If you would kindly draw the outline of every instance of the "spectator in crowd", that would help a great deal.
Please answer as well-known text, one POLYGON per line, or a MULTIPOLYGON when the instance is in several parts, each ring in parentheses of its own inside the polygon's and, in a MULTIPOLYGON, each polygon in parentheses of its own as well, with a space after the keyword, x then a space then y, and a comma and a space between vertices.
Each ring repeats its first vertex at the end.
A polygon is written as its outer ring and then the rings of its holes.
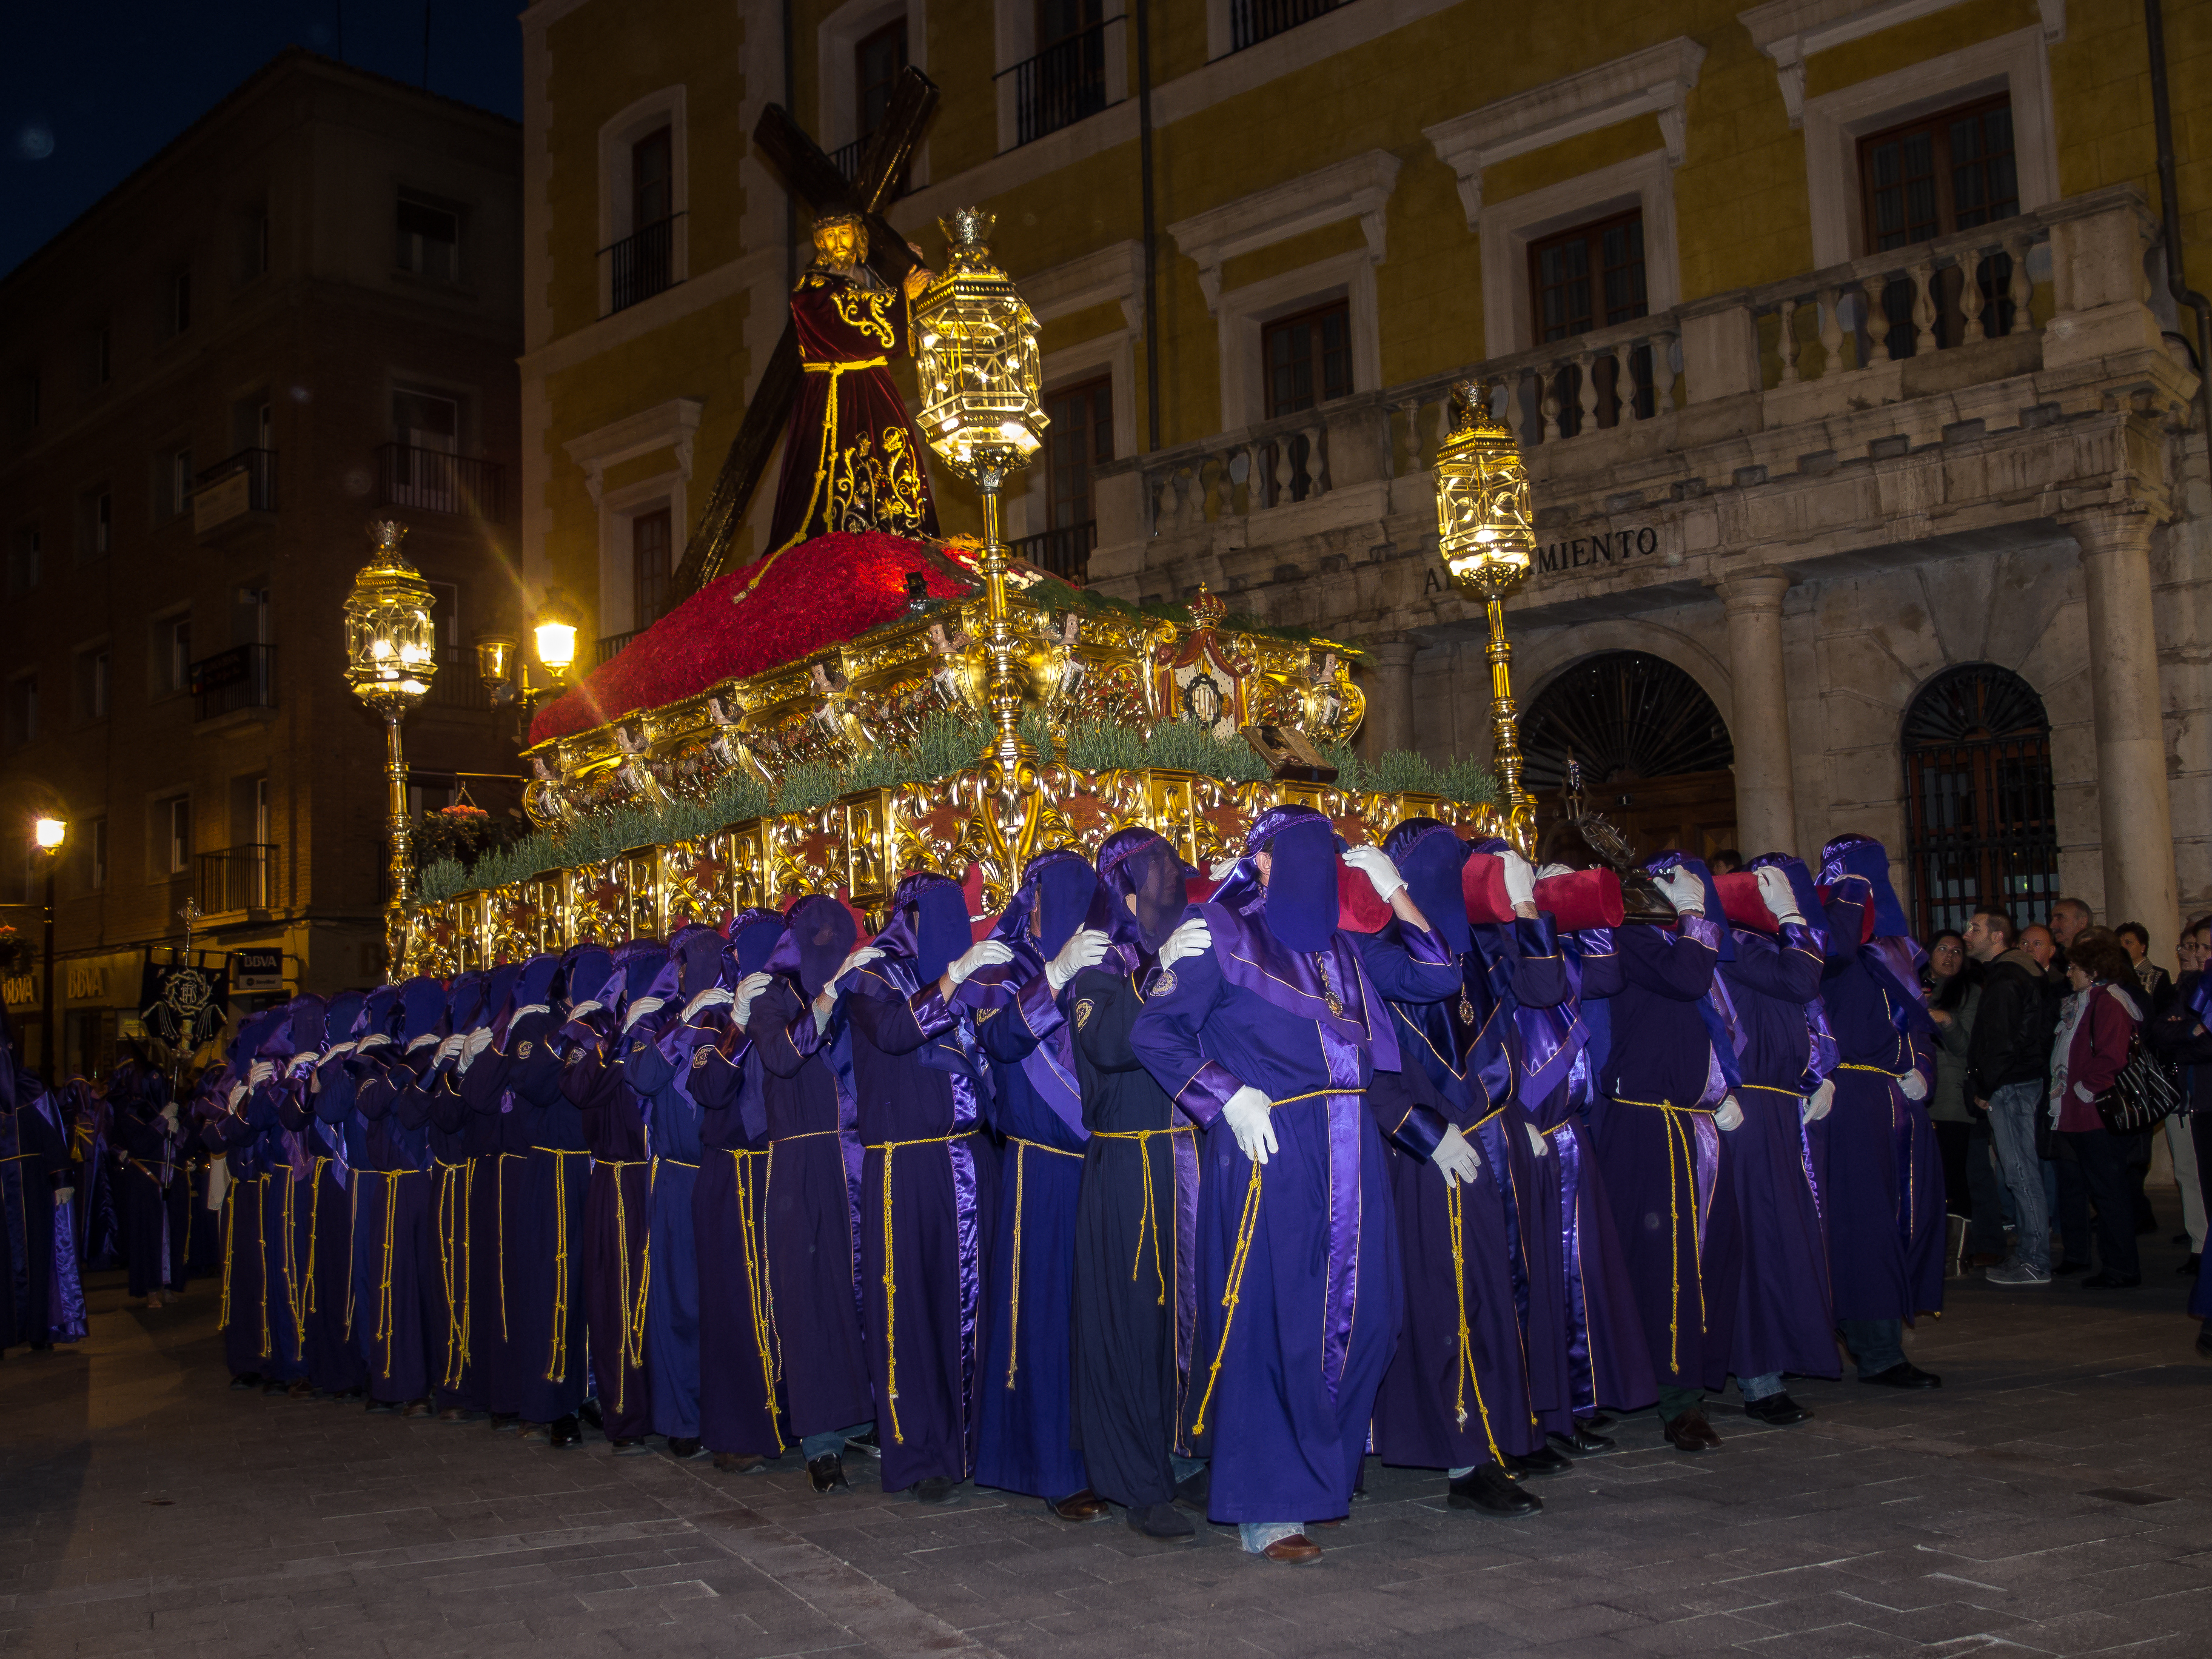
POLYGON ((1741 872, 1744 866, 1744 857, 1737 849, 1731 848, 1716 851, 1708 860, 1708 868, 1713 876, 1741 872))
POLYGON ((1943 1162, 1949 1230, 1947 1243, 1947 1276, 1958 1276, 1968 1255, 1987 1255, 2002 1261, 2003 1244, 2001 1207, 1986 1132, 1976 1133, 1982 1115, 1972 1109, 1966 1085, 1966 1057, 1972 1021, 1980 1000, 1980 967, 1966 957, 1963 935, 1947 928, 1929 945, 1928 989, 1929 1016, 1936 1026, 1936 1079, 1929 1107, 1943 1162), (1980 1204, 1974 1191, 1973 1165, 1977 1152, 1989 1174, 1990 1202, 1980 1204))
POLYGON ((2049 1219, 2038 1151, 2036 1121, 2045 1097, 2052 1026, 2041 969, 2027 951, 2014 945, 2014 923, 2006 912, 1984 909, 1972 915, 1964 937, 1967 954, 1981 966, 1981 994, 1968 1039, 1967 1087, 1974 1104, 1987 1114, 1995 1149, 2014 1206, 2017 1233, 2009 1259, 1988 1271, 1990 1283, 2011 1285, 2044 1285, 2051 1282, 2049 1219))
POLYGON ((2137 980, 2144 994, 2147 1013, 2153 1017, 2161 1009, 2173 980, 2162 967, 2148 959, 2149 935, 2142 923, 2124 921, 2114 932, 2130 959, 2137 980))
POLYGON ((2184 1107, 2164 1123, 2182 1204, 2185 1231, 2174 1242, 2188 1243, 2189 1255, 2180 1271, 2186 1275, 2197 1272, 2204 1242, 2208 1202, 2202 1174, 2212 1166, 2212 1039, 2196 1006, 2212 945, 2212 916, 2192 921, 2180 938, 2178 953, 2182 974, 2146 1034, 2159 1058, 2179 1069, 2184 1107))
MULTIPOLYGON (((2093 926, 2093 915, 2087 903, 2076 898, 2061 897, 2051 905, 2049 929, 2060 951, 2067 951, 2082 932, 2093 926)), ((2067 965, 2062 961, 2058 965, 2058 971, 2064 973, 2067 965)))
POLYGON ((2078 929, 2065 957, 2073 993, 2067 1001, 2053 1039, 2049 1099, 2058 1153, 2059 1208, 2066 1265, 2089 1257, 2089 1206, 2095 1204, 2097 1273, 2082 1280, 2086 1288, 2130 1289, 2141 1284, 2131 1190, 2123 1140, 2105 1128, 2094 1102, 2112 1087, 2126 1063, 2133 1035, 2142 1017, 2133 965, 2117 938, 2106 931, 2078 929))
POLYGON ((2018 940, 2019 948, 2029 957, 2039 974, 2057 977, 2063 970, 2058 963, 2059 948, 2051 929, 2040 924, 2032 924, 2021 930, 2018 940))

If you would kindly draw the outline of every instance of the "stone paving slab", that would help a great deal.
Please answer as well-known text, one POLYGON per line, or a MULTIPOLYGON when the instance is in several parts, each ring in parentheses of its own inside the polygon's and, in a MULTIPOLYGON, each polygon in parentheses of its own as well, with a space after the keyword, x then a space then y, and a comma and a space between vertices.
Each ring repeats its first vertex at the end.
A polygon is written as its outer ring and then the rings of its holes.
POLYGON ((793 1455, 757 1476, 718 1475, 708 1462, 612 1457, 603 1440, 562 1454, 490 1432, 228 1389, 210 1290, 157 1314, 128 1304, 118 1278, 94 1278, 90 1339, 73 1352, 7 1357, 0 1381, 0 1654, 244 1659, 281 1654, 390 1659, 842 1656, 1106 1659, 1168 1650, 1226 1659, 1415 1653, 1638 1659, 1734 1652, 1765 1659, 1893 1659, 1893 1656, 2203 1656, 2212 1649, 2212 1365, 2196 1358, 2173 1250, 2150 1247, 2142 1291, 2024 1291, 1954 1280, 1951 1309, 1908 1337, 1915 1361, 1946 1376, 1941 1392, 1905 1395, 1845 1381, 1791 1383, 1815 1420, 1787 1431, 1748 1423, 1730 1396, 1711 1405, 1724 1449, 1694 1459, 1667 1449, 1650 1417, 1620 1425, 1621 1451, 1537 1483, 1546 1512, 1510 1523, 1449 1511, 1436 1474, 1367 1465, 1364 1492, 1344 1525, 1316 1529, 1324 1561, 1297 1571, 1253 1561, 1223 1527, 1181 1546, 1142 1540, 1118 1522, 1073 1527, 1029 1498, 967 1488, 957 1507, 929 1510, 879 1490, 872 1461, 852 1457, 853 1495, 817 1499, 793 1455))

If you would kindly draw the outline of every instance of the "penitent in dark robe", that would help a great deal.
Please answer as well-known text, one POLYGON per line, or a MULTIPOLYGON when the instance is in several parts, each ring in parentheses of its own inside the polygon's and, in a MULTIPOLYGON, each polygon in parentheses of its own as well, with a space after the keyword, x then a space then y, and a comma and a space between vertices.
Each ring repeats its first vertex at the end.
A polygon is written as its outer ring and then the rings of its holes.
POLYGON ((908 538, 935 534, 937 526, 921 441, 889 370, 892 358, 911 354, 911 303, 932 277, 918 264, 898 289, 887 289, 866 264, 867 229, 856 216, 832 215, 817 221, 812 230, 817 257, 799 278, 790 301, 804 371, 787 435, 769 541, 772 552, 823 533, 877 531, 908 538))

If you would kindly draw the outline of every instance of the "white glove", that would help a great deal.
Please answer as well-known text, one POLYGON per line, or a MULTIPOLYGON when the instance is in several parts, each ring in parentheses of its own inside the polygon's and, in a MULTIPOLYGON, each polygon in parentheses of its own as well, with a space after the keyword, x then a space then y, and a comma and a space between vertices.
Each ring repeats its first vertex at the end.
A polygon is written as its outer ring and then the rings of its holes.
POLYGON ((1535 873, 1533 868, 1519 853, 1509 848, 1499 854, 1503 868, 1503 876, 1510 902, 1516 908, 1523 904, 1533 905, 1535 873))
POLYGON ((733 1023, 741 1028, 748 1024, 750 1007, 758 996, 773 983, 774 975, 763 970, 748 975, 740 981, 733 994, 727 991, 720 993, 722 999, 732 1005, 733 1023))
POLYGON ((1784 872, 1778 868, 1770 866, 1761 868, 1755 872, 1761 899, 1778 921, 1784 923, 1802 923, 1803 918, 1794 890, 1784 872))
POLYGON ((467 1040, 465 1034, 456 1034, 447 1037, 440 1043, 435 1058, 437 1063, 443 1064, 457 1059, 467 1040))
POLYGON ((166 1104, 159 1115, 160 1119, 173 1130, 179 1121, 179 1108, 176 1103, 173 1101, 166 1104))
POLYGON ((356 1042, 349 1039, 334 1046, 325 1052, 322 1057, 322 1064, 339 1060, 355 1049, 356 1042))
POLYGON ((1733 1094, 1729 1094, 1713 1113, 1713 1120, 1717 1127, 1724 1132, 1731 1132, 1741 1127, 1744 1121, 1744 1113, 1737 1099, 1733 1094))
POLYGON ((303 1076, 313 1070, 323 1057, 319 1051, 306 1051, 294 1055, 289 1065, 288 1076, 296 1078, 303 1076))
POLYGON ((945 974, 953 988, 959 986, 978 969, 986 966, 1003 965, 1012 959, 1012 949, 1003 941, 988 938, 973 945, 969 950, 949 965, 945 974))
POLYGON ((247 1085, 242 1083, 233 1085, 228 1094, 227 1103, 227 1109, 234 1115, 240 1101, 247 1091, 247 1085))
POLYGON ((1081 969, 1095 966, 1104 958, 1110 944, 1109 935, 1103 931, 1083 928, 1075 932, 1048 967, 1045 974, 1050 988, 1057 994, 1081 969))
POLYGON ((494 1036, 493 1029, 488 1025, 467 1036, 463 1046, 459 1060, 459 1069, 465 1073, 468 1068, 491 1044, 494 1036))
POLYGON ((1241 860, 1240 855, 1231 854, 1216 860, 1210 867, 1208 872, 1210 878, 1217 883, 1225 880, 1241 860))
POLYGON ((885 953, 882 948, 868 945, 858 948, 848 955, 825 986, 823 994, 832 994, 839 988, 848 974, 853 970, 882 957, 885 953))
POLYGON ((359 1050, 365 1054, 371 1048, 380 1046, 390 1046, 393 1040, 388 1033, 376 1033, 361 1039, 358 1044, 359 1050))
POLYGON ((1459 1184, 1472 1184, 1480 1174, 1480 1164, 1479 1156, 1457 1127, 1449 1125, 1429 1159, 1443 1174, 1448 1188, 1459 1184))
POLYGON ((1815 1091, 1805 1098, 1802 1113, 1802 1121, 1808 1124, 1817 1121, 1829 1114, 1832 1108, 1835 1085, 1832 1079, 1823 1079, 1815 1091))
POLYGON ((257 1087, 274 1074, 274 1063, 268 1060, 256 1060, 249 1071, 249 1086, 257 1087))
POLYGON ((1703 915, 1705 895, 1703 886, 1693 873, 1680 866, 1654 877, 1655 883, 1669 900, 1679 915, 1703 915))
POLYGON ((1904 1075, 1899 1081, 1900 1091, 1908 1101, 1917 1102, 1923 1100, 1929 1092, 1926 1079, 1917 1069, 1904 1075))
POLYGON ((1543 1134, 1532 1121, 1524 1124, 1530 1143, 1533 1155, 1540 1159, 1548 1155, 1549 1144, 1543 1134))
MULTIPOLYGON (((732 1005, 735 1000, 732 989, 716 986, 696 994, 684 1006, 680 1022, 688 1025, 699 1012, 710 1007, 732 1005)), ((766 978, 765 975, 753 977, 766 978)))
POLYGON ((75 1195, 75 1189, 73 1186, 64 1186, 54 1189, 54 1200, 57 1207, 67 1205, 72 1200, 75 1195))
POLYGON ((1379 897, 1387 903, 1406 884, 1392 860, 1378 848, 1368 845, 1350 848, 1342 855, 1344 862, 1366 877, 1379 897))
POLYGON ((1223 1108, 1222 1116, 1234 1134, 1241 1152, 1255 1164, 1264 1167, 1270 1154, 1279 1149, 1271 1122, 1271 1103, 1268 1097, 1257 1089, 1246 1085, 1241 1086, 1223 1108))
POLYGON ((1179 924, 1161 947, 1158 958, 1160 968, 1169 968, 1176 962, 1211 949, 1210 928, 1203 916, 1191 918, 1179 924))
POLYGON ((665 1000, 659 997, 642 996, 630 1003, 623 1018, 622 1030, 626 1032, 645 1017, 663 1006, 665 1000))

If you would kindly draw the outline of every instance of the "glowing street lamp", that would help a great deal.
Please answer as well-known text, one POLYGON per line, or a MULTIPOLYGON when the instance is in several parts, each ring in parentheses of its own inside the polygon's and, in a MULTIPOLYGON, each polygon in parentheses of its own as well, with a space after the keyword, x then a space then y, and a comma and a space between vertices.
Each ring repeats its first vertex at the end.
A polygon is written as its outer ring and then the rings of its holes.
POLYGON ((353 692, 386 723, 389 898, 386 913, 390 977, 396 981, 400 974, 406 910, 413 897, 414 875, 400 722, 427 694, 437 670, 432 590, 404 556, 402 544, 408 530, 396 520, 381 520, 369 525, 375 550, 357 575, 344 605, 347 655, 344 674, 353 692))
POLYGON ((50 1085, 58 1086, 62 1076, 56 1048, 55 1004, 56 944, 55 936, 56 872, 68 830, 65 820, 44 815, 34 820, 33 840, 44 858, 43 971, 41 984, 41 1060, 50 1085))

